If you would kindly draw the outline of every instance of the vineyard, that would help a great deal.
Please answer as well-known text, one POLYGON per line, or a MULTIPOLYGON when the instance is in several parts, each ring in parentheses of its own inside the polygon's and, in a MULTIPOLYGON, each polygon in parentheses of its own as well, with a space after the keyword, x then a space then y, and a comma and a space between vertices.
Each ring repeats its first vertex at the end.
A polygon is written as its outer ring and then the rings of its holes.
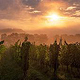
POLYGON ((12 45, 9 47, 4 46, 4 44, 2 44, 6 41, 1 41, 0 44, 0 80, 80 80, 80 43, 78 43, 68 44, 67 41, 64 41, 64 44, 62 44, 62 40, 61 38, 59 44, 58 44, 56 39, 53 43, 54 44, 50 44, 49 46, 45 44, 35 45, 35 43, 31 43, 28 41, 27 40, 27 36, 23 42, 22 44, 19 39, 15 44, 16 45, 12 45))

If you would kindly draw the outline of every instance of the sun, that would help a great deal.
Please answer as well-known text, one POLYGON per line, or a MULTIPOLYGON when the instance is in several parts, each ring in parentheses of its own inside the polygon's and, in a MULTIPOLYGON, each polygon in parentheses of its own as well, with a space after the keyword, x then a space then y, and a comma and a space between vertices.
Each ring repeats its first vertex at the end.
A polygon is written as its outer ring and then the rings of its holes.
POLYGON ((58 13, 50 13, 46 15, 45 16, 45 25, 49 27, 51 27, 55 26, 61 28, 63 28, 61 27, 65 25, 65 24, 64 20, 65 22, 65 16, 63 16, 58 13))
POLYGON ((49 20, 47 21, 52 21, 50 22, 54 21, 58 21, 60 18, 60 16, 56 14, 52 14, 45 17, 49 20))

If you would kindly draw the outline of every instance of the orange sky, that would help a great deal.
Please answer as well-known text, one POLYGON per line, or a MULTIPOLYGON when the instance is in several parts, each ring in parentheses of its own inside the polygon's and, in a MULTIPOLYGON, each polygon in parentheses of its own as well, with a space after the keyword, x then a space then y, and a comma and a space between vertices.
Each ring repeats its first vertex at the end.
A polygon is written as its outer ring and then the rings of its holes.
POLYGON ((79 31, 80 21, 80 7, 78 1, 76 4, 76 0, 72 0, 74 1, 71 0, 71 2, 71 3, 67 1, 63 0, 58 0, 54 1, 56 0, 49 1, 51 0, 46 0, 42 1, 38 0, 38 2, 36 2, 36 4, 31 1, 33 0, 26 0, 28 1, 27 3, 23 0, 24 2, 23 4, 22 0, 12 0, 12 2, 9 1, 11 0, 5 0, 7 1, 3 0, 3 1, 2 0, 0 1, 0 4, 1 4, 1 1, 2 1, 3 3, 4 4, 0 6, 1 7, 0 10, 0 26, 1 26, 0 28, 20 28, 24 30, 34 30, 46 28, 70 28, 74 26, 75 26, 74 28, 76 29, 76 26, 79 31), (56 20, 54 18, 54 20, 51 18, 45 17, 48 16, 54 15, 54 14, 58 16, 60 18, 56 20), (4 8, 3 6, 5 5, 6 6, 8 6, 4 8), (5 2, 8 1, 8 4, 5 2))

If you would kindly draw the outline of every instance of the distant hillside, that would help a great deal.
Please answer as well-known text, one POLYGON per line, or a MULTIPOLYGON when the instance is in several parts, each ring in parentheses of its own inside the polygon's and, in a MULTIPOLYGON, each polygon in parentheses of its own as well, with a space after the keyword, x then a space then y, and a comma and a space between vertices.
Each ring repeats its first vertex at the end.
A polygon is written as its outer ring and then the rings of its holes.
POLYGON ((25 32, 21 29, 14 29, 8 28, 6 29, 0 29, 0 33, 22 33, 25 32))
POLYGON ((29 33, 30 34, 46 34, 50 37, 52 37, 54 35, 59 35, 66 34, 71 35, 80 34, 80 28, 76 27, 76 28, 75 30, 75 26, 69 28, 68 27, 60 28, 55 27, 57 28, 46 28, 35 30, 26 30, 25 32, 29 33))

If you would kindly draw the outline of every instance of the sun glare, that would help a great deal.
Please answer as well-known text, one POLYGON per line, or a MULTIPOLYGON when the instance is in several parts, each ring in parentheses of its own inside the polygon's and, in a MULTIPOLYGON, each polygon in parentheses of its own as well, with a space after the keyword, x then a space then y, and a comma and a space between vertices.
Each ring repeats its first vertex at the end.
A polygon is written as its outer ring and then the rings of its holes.
POLYGON ((53 26, 51 27, 55 26, 61 28, 63 28, 61 27, 65 25, 65 17, 63 16, 61 16, 57 13, 50 13, 52 14, 47 14, 49 15, 45 16, 46 20, 46 25, 49 26, 53 26))
POLYGON ((46 16, 47 19, 52 22, 52 21, 56 21, 60 19, 60 16, 56 14, 51 14, 53 15, 46 16))

